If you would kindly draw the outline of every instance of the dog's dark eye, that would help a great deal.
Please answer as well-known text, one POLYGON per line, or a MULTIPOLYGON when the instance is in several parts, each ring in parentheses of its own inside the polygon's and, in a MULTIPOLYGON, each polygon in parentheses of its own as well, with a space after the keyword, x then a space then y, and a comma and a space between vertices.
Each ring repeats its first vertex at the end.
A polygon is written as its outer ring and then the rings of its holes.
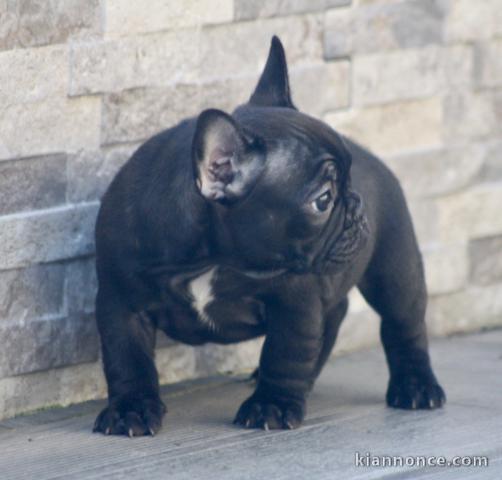
POLYGON ((315 199, 311 204, 312 209, 317 213, 321 213, 327 211, 330 206, 332 202, 332 195, 330 190, 327 190, 322 194, 315 199))

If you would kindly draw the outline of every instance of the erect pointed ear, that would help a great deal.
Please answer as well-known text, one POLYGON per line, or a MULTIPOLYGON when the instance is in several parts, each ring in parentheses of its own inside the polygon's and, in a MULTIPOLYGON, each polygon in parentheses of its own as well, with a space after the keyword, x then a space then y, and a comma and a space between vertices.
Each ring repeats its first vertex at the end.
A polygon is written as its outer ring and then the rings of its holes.
POLYGON ((263 142, 259 139, 249 137, 231 116, 222 111, 214 109, 210 109, 202 112, 198 118, 192 146, 192 156, 196 183, 200 192, 205 198, 225 203, 230 203, 244 196, 252 187, 264 169, 265 161, 265 150, 263 142))
POLYGON ((287 66, 285 52, 282 44, 278 37, 274 35, 272 39, 268 57, 264 70, 260 78, 257 86, 249 101, 250 104, 259 106, 284 107, 296 109, 292 102, 290 92, 287 66))

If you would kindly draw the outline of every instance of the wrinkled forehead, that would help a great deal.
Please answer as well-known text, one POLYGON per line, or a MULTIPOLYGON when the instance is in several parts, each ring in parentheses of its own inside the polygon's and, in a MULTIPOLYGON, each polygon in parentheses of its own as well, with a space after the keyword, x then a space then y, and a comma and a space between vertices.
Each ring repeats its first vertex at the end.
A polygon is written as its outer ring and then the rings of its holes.
POLYGON ((300 189, 307 185, 315 176, 322 160, 322 155, 318 150, 305 143, 298 140, 297 138, 292 137, 285 139, 279 139, 268 145, 265 171, 261 178, 263 183, 267 185, 286 185, 291 188, 300 189))
POLYGON ((265 175, 262 176, 262 180, 268 183, 273 182, 280 184, 286 183, 292 187, 301 185, 313 178, 327 156, 331 157, 343 164, 346 160, 342 141, 338 134, 325 124, 318 120, 291 109, 276 108, 260 109, 246 109, 236 111, 236 116, 243 126, 250 132, 261 137, 265 142, 267 150, 266 167, 265 175))

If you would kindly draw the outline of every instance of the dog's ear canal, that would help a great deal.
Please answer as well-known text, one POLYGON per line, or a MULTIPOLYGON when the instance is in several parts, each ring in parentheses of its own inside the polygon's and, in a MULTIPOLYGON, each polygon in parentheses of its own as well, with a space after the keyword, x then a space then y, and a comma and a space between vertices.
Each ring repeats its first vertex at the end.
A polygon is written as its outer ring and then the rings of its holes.
POLYGON ((229 204, 243 197, 253 186, 264 169, 265 161, 265 150, 263 142, 257 138, 251 138, 231 116, 221 110, 210 109, 202 112, 198 118, 192 144, 192 158, 196 185, 202 196, 210 200, 222 203, 229 204))
POLYGON ((287 65, 285 53, 283 46, 278 37, 274 35, 272 39, 268 57, 266 64, 257 86, 249 101, 249 104, 259 106, 282 107, 296 109, 291 99, 287 65))

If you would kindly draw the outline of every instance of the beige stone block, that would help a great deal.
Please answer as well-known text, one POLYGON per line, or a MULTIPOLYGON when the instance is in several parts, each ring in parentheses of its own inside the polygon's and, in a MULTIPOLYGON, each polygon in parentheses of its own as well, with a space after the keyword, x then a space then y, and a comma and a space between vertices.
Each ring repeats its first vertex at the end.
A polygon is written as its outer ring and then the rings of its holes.
POLYGON ((427 150, 405 155, 400 155, 386 158, 385 162, 398 178, 408 198, 422 198, 433 197, 458 191, 475 182, 479 175, 484 163, 485 155, 484 148, 475 145, 465 147, 427 150))
POLYGON ((456 143, 463 144, 473 140, 487 139, 498 136, 502 131, 502 89, 476 92, 456 92, 446 96, 443 101, 443 115, 444 119, 443 130, 443 139, 445 143, 450 144, 456 143))
POLYGON ((290 70, 290 82, 293 101, 300 110, 308 114, 315 116, 321 116, 327 112, 348 107, 350 100, 350 64, 348 60, 310 65, 302 65, 290 70))
POLYGON ((432 243, 439 241, 439 221, 437 204, 434 200, 428 199, 413 199, 407 202, 412 219, 414 230, 419 244, 422 246, 426 246, 432 243))
POLYGON ((361 53, 404 48, 414 48, 426 45, 442 43, 443 34, 443 21, 445 13, 441 4, 436 0, 409 0, 405 1, 385 1, 365 2, 351 8, 329 10, 326 15, 324 34, 324 45, 326 58, 334 58, 346 56, 355 53, 361 53))
POLYGON ((0 116, 0 159, 29 156, 62 151, 72 152, 82 148, 97 148, 99 144, 100 110, 100 99, 96 97, 86 97, 75 99, 69 99, 61 96, 30 104, 29 108, 22 104, 7 105, 0 116))
POLYGON ((466 46, 457 46, 446 48, 440 48, 435 45, 420 49, 409 49, 389 52, 360 55, 356 55, 353 59, 353 99, 354 105, 369 105, 409 99, 422 98, 451 91, 455 88, 467 88, 471 86, 473 75, 473 54, 472 47, 466 46))
POLYGON ((258 366, 261 349, 263 342, 263 337, 257 339, 230 345, 224 345, 210 344, 199 347, 195 349, 196 363, 195 371, 198 377, 208 376, 217 373, 240 373, 254 370, 258 366))
POLYGON ((235 18, 238 20, 244 20, 285 15, 290 15, 315 11, 322 11, 329 8, 350 4, 352 0, 252 0, 235 0, 235 18))
POLYGON ((328 59, 346 57, 352 54, 354 50, 357 50, 356 45, 358 41, 358 36, 355 30, 356 15, 353 9, 349 8, 342 8, 330 10, 325 14, 323 36, 324 56, 328 59))
POLYGON ((502 85, 502 39, 497 39, 490 42, 482 43, 477 45, 476 51, 478 68, 477 73, 477 82, 480 87, 494 87, 502 85))
POLYGON ((457 291, 462 289, 468 284, 469 266, 467 244, 460 243, 458 244, 437 244, 425 246, 422 250, 426 279, 427 288, 430 295, 438 295, 457 291))
POLYGON ((173 126, 186 117, 197 114, 199 110, 199 86, 194 84, 187 85, 181 84, 171 87, 159 88, 155 87, 127 90, 120 93, 106 94, 103 99, 102 142, 105 144, 143 140, 162 130, 173 126))
POLYGON ((484 328, 502 325, 502 283, 483 287, 472 286, 460 292, 430 298, 427 313, 427 319, 429 331, 432 335, 445 335, 454 333, 474 331, 484 328))
POLYGON ((52 44, 60 44, 70 40, 92 39, 98 37, 101 33, 101 0, 32 0, 22 1, 0 0, 0 50, 52 44))
POLYGON ((349 307, 347 315, 342 324, 339 333, 333 353, 335 355, 339 355, 373 346, 379 343, 379 338, 380 320, 379 316, 367 303, 357 288, 353 288, 349 293, 349 307))
POLYGON ((456 0, 449 3, 450 7, 445 25, 446 37, 447 41, 477 41, 481 39, 487 39, 502 34, 502 11, 499 0, 456 0))
POLYGON ((30 102, 40 102, 49 97, 58 96, 62 97, 66 95, 68 80, 68 56, 67 47, 59 45, 39 48, 16 49, 8 51, 0 52, 0 63, 2 67, 0 71, 0 104, 3 108, 8 105, 30 102))
MULTIPOLYGON (((251 75, 231 77, 202 83, 198 85, 198 105, 193 113, 197 114, 202 110, 208 108, 218 108, 231 113, 237 106, 248 102, 258 82, 258 75, 252 73, 251 75)), ((194 108, 193 104, 190 108, 194 108)))
POLYGON ((470 278, 473 283, 480 286, 493 284, 502 282, 502 235, 472 240, 469 245, 470 265, 470 278))
POLYGON ((199 77, 200 81, 218 80, 222 78, 251 75, 258 75, 262 70, 267 57, 271 39, 274 34, 279 36, 285 47, 289 67, 302 63, 311 63, 321 60, 322 54, 321 34, 322 28, 322 16, 317 14, 308 15, 266 19, 257 22, 250 22, 236 23, 202 30, 200 48, 200 66, 199 77))
POLYGON ((496 139, 495 141, 484 144, 485 149, 484 164, 480 176, 481 180, 490 182, 500 180, 502 180, 502 137, 500 140, 496 139))
POLYGON ((356 314, 370 310, 371 308, 364 298, 360 292, 358 288, 354 287, 349 292, 348 298, 349 302, 348 314, 356 314))
POLYGON ((349 313, 342 323, 333 353, 335 355, 342 355, 346 353, 371 347, 379 344, 379 340, 380 320, 378 315, 372 310, 368 309, 357 313, 349 313))
POLYGON ((381 155, 390 155, 422 149, 441 146, 441 133, 442 115, 441 100, 436 98, 421 100, 411 101, 364 108, 355 108, 348 111, 330 113, 325 116, 327 123, 337 130, 381 155))
POLYGON ((125 89, 146 86, 156 86, 163 87, 177 83, 198 81, 199 47, 199 32, 194 30, 183 29, 171 32, 106 40, 90 43, 77 43, 72 45, 70 51, 70 95, 84 95, 88 93, 117 92, 125 89))
POLYGON ((28 411, 49 406, 64 406, 97 398, 104 398, 106 394, 106 386, 100 362, 95 362, 66 367, 6 378, 0 380, 0 418, 7 418, 28 411))
POLYGON ((478 185, 461 193, 441 198, 436 201, 438 216, 438 225, 441 242, 457 242, 489 236, 502 234, 502 217, 501 213, 502 197, 502 182, 492 182, 478 185))
POLYGON ((142 33, 177 29, 186 27, 229 22, 233 19, 233 0, 214 0, 208 1, 186 0, 182 1, 176 0, 150 0, 147 5, 140 1, 120 0, 106 0, 105 5, 105 15, 106 21, 105 36, 127 36, 142 33))
POLYGON ((155 353, 155 362, 159 375, 159 382, 162 384, 167 384, 189 379, 196 377, 196 357, 195 348, 191 346, 176 343, 164 348, 157 349, 155 353))

